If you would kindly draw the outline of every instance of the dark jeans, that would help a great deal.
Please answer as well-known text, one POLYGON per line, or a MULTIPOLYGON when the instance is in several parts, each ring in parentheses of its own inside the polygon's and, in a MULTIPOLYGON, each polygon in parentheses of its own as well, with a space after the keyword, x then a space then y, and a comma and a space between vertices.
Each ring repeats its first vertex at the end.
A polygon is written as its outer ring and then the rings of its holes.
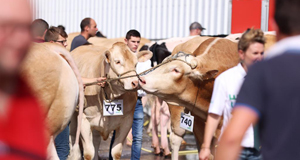
POLYGON ((60 160, 66 160, 69 154, 70 147, 69 146, 69 126, 67 126, 60 134, 59 133, 55 139, 55 145, 58 156, 60 160))
POLYGON ((140 98, 139 100, 138 98, 137 103, 135 109, 133 123, 132 128, 132 132, 133 138, 131 150, 131 160, 139 160, 140 158, 141 151, 142 145, 143 126, 144 116, 143 110, 143 106, 140 98))
POLYGON ((261 153, 254 148, 243 148, 243 149, 240 154, 239 159, 240 160, 262 160, 262 156, 261 153))

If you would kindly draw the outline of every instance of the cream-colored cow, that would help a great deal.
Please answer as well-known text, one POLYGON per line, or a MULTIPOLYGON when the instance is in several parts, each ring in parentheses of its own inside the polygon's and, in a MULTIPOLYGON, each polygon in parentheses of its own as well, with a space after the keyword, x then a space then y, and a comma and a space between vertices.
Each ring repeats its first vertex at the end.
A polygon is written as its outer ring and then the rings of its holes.
MULTIPOLYGON (((101 137, 106 140, 112 131, 116 130, 116 134, 111 153, 114 159, 120 159, 121 157, 123 143, 132 125, 134 109, 137 101, 137 95, 136 91, 138 83, 137 76, 116 81, 111 82, 112 92, 111 91, 108 84, 103 88, 99 86, 87 86, 85 89, 85 93, 86 103, 84 113, 85 117, 82 122, 83 123, 81 131, 84 157, 86 159, 98 159, 98 153, 101 137), (123 100, 123 116, 103 116, 103 95, 106 94, 108 99, 112 97, 123 100)), ((141 52, 137 54, 130 51, 124 42, 116 42, 108 51, 106 47, 94 46, 82 46, 77 48, 71 53, 83 77, 90 78, 104 76, 108 78, 115 78, 124 76, 135 75, 135 67, 138 61, 149 59, 151 58, 152 53, 147 51, 141 52)), ((72 118, 70 132, 71 136, 74 137, 74 130, 73 126, 77 123, 72 118)))
MULTIPOLYGON (((78 94, 81 93, 81 106, 83 106, 83 86, 79 72, 69 52, 63 47, 59 45, 51 43, 34 43, 31 48, 23 64, 21 74, 26 78, 34 92, 43 105, 46 116, 48 130, 51 137, 48 149, 49 155, 49 159, 59 159, 57 155, 53 141, 58 134, 66 127, 69 122, 77 104, 78 104, 78 94)), ((77 144, 75 148, 79 147, 77 142, 77 144)))

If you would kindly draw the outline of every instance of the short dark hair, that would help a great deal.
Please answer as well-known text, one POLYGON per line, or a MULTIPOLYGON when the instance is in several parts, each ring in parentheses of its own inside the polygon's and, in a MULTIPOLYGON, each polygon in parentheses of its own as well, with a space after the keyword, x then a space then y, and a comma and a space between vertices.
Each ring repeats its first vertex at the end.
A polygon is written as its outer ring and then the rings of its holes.
POLYGON ((190 26, 189 29, 190 31, 196 29, 205 30, 205 28, 203 28, 201 24, 197 22, 193 22, 190 26))
POLYGON ((40 36, 41 38, 44 34, 45 30, 47 30, 49 27, 48 23, 45 20, 41 19, 37 19, 33 21, 31 25, 31 29, 34 37, 40 36))
POLYGON ((133 30, 129 30, 126 34, 126 39, 129 40, 131 36, 135 37, 139 37, 140 38, 141 37, 140 33, 136 30, 132 29, 133 30))
POLYGON ((80 24, 81 32, 83 32, 85 27, 87 26, 90 27, 91 22, 91 18, 87 17, 88 18, 84 18, 81 22, 80 24))
POLYGON ((300 18, 299 14, 300 8, 300 1, 298 0, 276 0, 275 3, 275 11, 274 18, 278 27, 280 32, 287 35, 300 34, 300 18))
POLYGON ((65 31, 65 27, 62 25, 58 25, 57 27, 64 31, 65 31))
POLYGON ((53 27, 53 26, 49 28, 46 33, 45 37, 45 41, 48 42, 53 41, 57 41, 59 37, 59 35, 65 38, 69 37, 68 36, 65 31, 64 31, 62 27, 53 27))

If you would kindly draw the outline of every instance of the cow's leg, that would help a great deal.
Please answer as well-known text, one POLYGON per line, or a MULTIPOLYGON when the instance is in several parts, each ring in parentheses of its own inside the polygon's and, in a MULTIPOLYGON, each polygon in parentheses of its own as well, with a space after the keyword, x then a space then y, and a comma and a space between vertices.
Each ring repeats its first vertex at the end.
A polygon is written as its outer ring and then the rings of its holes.
POLYGON ((170 155, 170 152, 168 143, 167 132, 167 128, 168 122, 170 118, 170 114, 168 106, 166 102, 162 101, 161 100, 160 119, 161 135, 161 147, 162 147, 164 151, 164 155, 170 155))
POLYGON ((197 116, 194 115, 194 127, 193 132, 196 139, 198 151, 200 150, 200 146, 202 145, 204 138, 204 137, 205 121, 201 118, 197 116))
POLYGON ((170 105, 170 104, 168 105, 169 107, 171 119, 171 125, 172 131, 170 135, 170 142, 172 150, 172 158, 173 160, 177 160, 179 155, 178 153, 179 153, 180 146, 183 139, 182 137, 184 136, 185 132, 185 130, 181 128, 180 129, 180 124, 181 112, 184 112, 184 107, 170 105))
POLYGON ((131 127, 133 117, 131 116, 124 120, 124 121, 129 123, 119 126, 121 127, 115 130, 115 138, 114 142, 112 146, 111 154, 114 160, 118 160, 120 159, 122 154, 122 150, 123 144, 128 133, 131 127))
POLYGON ((158 99, 156 96, 155 100, 155 104, 154 102, 151 110, 151 114, 152 130, 152 146, 154 149, 154 154, 159 154, 160 152, 159 141, 157 127, 158 129, 157 124, 158 126, 157 121, 157 120, 159 117, 159 111, 158 107, 159 107, 158 99))
MULTIPOLYGON (((84 113, 82 119, 81 132, 80 130, 81 135, 81 139, 83 150, 84 159, 86 160, 90 160, 93 159, 96 154, 94 148, 98 148, 93 146, 93 136, 90 123, 87 119, 85 114, 84 113)), ((97 156, 98 158, 98 153, 97 156)))
POLYGON ((94 156, 93 160, 97 160, 99 159, 99 155, 98 153, 100 146, 101 140, 101 136, 99 131, 95 130, 92 131, 93 139, 94 152, 94 156))
POLYGON ((172 160, 178 160, 179 155, 179 151, 181 143, 183 139, 182 137, 177 135, 173 132, 171 132, 170 137, 170 142, 172 150, 172 160))
POLYGON ((132 144, 132 140, 133 138, 132 134, 132 130, 131 128, 127 136, 126 140, 126 144, 129 146, 133 145, 132 144))
MULTIPOLYGON (((81 133, 80 140, 82 144, 83 149, 84 159, 90 160, 93 159, 94 155, 94 150, 92 134, 90 124, 88 120, 86 119, 86 115, 84 114, 83 113, 82 122, 80 133, 81 133)), ((77 115, 75 112, 74 115, 72 117, 70 125, 70 136, 72 141, 72 145, 74 145, 75 141, 76 132, 77 124, 77 115)), ((81 152, 77 150, 75 149, 77 148, 72 147, 72 149, 70 155, 68 159, 73 160, 73 157, 81 157, 81 152)))
POLYGON ((57 154, 54 142, 54 137, 52 136, 51 135, 47 150, 47 155, 48 153, 47 158, 49 160, 59 160, 59 158, 57 154))

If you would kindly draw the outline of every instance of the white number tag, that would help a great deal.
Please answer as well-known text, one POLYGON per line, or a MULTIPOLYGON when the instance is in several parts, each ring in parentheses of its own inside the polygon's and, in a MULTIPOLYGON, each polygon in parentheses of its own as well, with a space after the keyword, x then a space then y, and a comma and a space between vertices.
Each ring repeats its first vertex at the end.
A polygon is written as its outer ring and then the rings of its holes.
POLYGON ((181 112, 180 127, 191 132, 193 132, 194 116, 188 114, 182 113, 181 112))
POLYGON ((108 102, 103 101, 103 116, 114 116, 123 115, 123 100, 121 99, 117 100, 115 100, 110 103, 106 103, 108 102))

